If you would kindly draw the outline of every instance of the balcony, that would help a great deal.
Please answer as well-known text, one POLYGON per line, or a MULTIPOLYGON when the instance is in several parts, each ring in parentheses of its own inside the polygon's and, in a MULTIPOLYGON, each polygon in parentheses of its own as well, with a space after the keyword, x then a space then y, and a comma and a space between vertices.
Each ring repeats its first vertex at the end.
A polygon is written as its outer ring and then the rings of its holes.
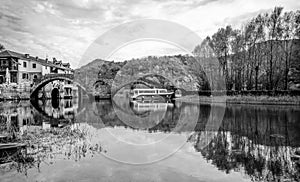
POLYGON ((9 71, 18 71, 18 70, 17 66, 11 66, 9 67, 5 65, 1 65, 3 66, 0 66, 0 71, 6 71, 7 68, 9 68, 9 71))

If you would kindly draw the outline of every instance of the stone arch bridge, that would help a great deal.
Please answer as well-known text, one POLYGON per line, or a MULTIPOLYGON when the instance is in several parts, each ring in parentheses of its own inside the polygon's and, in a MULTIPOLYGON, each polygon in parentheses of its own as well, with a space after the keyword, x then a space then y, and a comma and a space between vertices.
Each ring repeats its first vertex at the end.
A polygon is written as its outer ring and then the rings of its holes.
POLYGON ((72 74, 45 74, 41 79, 37 80, 31 89, 30 94, 30 98, 33 99, 37 98, 39 90, 49 83, 53 81, 59 80, 62 81, 64 80, 69 81, 74 84, 74 85, 79 87, 83 92, 87 93, 86 89, 79 83, 74 80, 74 75, 72 74))

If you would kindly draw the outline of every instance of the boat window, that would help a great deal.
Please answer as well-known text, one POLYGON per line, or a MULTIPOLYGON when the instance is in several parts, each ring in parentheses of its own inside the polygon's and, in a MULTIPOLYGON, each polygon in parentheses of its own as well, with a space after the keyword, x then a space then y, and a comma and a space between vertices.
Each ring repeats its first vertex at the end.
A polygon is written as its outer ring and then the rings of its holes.
POLYGON ((139 93, 155 93, 155 90, 140 90, 139 93))
POLYGON ((167 93, 167 90, 163 90, 151 89, 152 90, 148 89, 150 90, 146 89, 148 90, 136 90, 135 89, 134 94, 154 94, 163 93, 167 93))

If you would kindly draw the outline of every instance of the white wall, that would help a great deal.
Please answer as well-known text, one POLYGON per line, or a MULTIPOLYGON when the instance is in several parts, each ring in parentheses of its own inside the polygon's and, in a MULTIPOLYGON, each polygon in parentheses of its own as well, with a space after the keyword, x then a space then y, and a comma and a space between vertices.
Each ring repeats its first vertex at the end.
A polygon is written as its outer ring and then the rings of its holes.
POLYGON ((42 75, 49 74, 50 74, 50 67, 48 66, 42 66, 42 75))
POLYGON ((34 77, 34 75, 41 76, 41 75, 43 72, 43 67, 45 67, 38 62, 36 61, 31 61, 19 59, 19 64, 20 62, 19 68, 18 81, 19 83, 26 82, 32 82, 34 77), (24 73, 28 74, 28 78, 23 79, 23 73, 24 73), (36 64, 36 67, 34 68, 33 69, 33 64, 36 64), (26 62, 26 66, 25 68, 23 62, 26 62))
POLYGON ((31 61, 19 59, 19 63, 22 65, 19 65, 19 71, 26 72, 42 72, 42 67, 43 67, 40 63, 35 61, 31 61), (27 64, 27 66, 25 67, 23 66, 23 62, 26 62, 27 64), (34 63, 36 64, 36 68, 33 68, 32 64, 34 63))

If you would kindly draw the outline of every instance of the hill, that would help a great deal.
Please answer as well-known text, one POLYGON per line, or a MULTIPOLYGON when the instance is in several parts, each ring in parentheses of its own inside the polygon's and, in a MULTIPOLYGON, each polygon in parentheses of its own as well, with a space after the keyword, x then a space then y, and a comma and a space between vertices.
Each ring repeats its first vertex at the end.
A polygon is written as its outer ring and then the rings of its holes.
POLYGON ((149 74, 159 75, 165 78, 171 82, 174 86, 190 91, 195 91, 201 88, 205 85, 206 80, 205 75, 200 65, 193 57, 186 55, 178 55, 174 56, 161 56, 163 57, 149 56, 144 58, 134 59, 129 60, 122 62, 116 62, 108 61, 97 59, 84 66, 80 68, 75 70, 75 77, 79 83, 86 87, 90 92, 94 91, 94 84, 99 80, 103 80, 106 82, 112 83, 113 87, 119 87, 129 82, 134 81, 140 78, 141 76, 149 74))

